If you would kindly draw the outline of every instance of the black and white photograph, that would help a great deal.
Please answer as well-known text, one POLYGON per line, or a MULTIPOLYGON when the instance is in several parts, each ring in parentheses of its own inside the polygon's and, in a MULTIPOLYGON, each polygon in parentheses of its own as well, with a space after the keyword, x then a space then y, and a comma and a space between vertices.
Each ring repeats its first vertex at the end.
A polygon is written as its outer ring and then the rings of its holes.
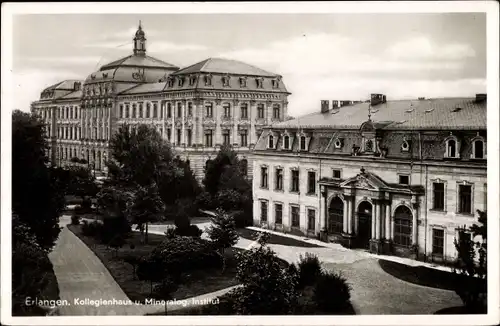
POLYGON ((433 1, 425 2, 335 2, 72 3, 2 4, 2 191, 1 320, 6 325, 98 324, 243 325, 351 325, 495 325, 499 319, 498 81, 498 3, 494 1, 433 1))

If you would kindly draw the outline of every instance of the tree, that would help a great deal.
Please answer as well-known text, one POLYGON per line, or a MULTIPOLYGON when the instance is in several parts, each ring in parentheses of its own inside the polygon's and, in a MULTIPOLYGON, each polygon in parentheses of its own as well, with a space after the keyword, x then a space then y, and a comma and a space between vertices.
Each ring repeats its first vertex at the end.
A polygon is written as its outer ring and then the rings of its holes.
POLYGON ((173 278, 169 276, 167 276, 161 280, 161 283, 156 286, 154 290, 155 294, 156 295, 160 298, 165 300, 165 314, 167 314, 167 305, 168 307, 167 300, 173 299, 172 298, 172 293, 174 293, 178 288, 178 282, 173 278))
POLYGON ((141 186, 147 186, 153 183, 159 184, 160 179, 167 176, 172 177, 172 175, 179 172, 174 169, 172 165, 173 156, 169 146, 162 138, 156 129, 147 125, 141 125, 131 130, 125 125, 120 128, 113 136, 110 141, 110 159, 107 163, 109 176, 114 184, 124 184, 128 186, 140 185, 141 186))
POLYGON ((297 273, 291 273, 289 268, 282 266, 276 255, 267 245, 267 235, 262 235, 259 239, 260 246, 251 249, 238 254, 237 279, 244 285, 236 291, 235 309, 238 314, 289 314, 294 312, 298 305, 298 300, 299 294, 297 290, 297 273))
POLYGON ((465 227, 461 230, 459 239, 454 241, 458 253, 454 269, 457 274, 456 289, 456 293, 460 296, 468 310, 473 313, 486 313, 486 294, 487 290, 486 286, 487 272, 487 211, 478 211, 478 219, 479 225, 475 224, 467 230, 465 227), (472 234, 472 239, 463 235, 468 231, 472 234), (474 238, 479 237, 478 241, 474 242, 474 238))
POLYGON ((208 191, 211 195, 215 195, 219 191, 221 184, 221 177, 226 169, 230 166, 235 166, 235 167, 239 165, 239 161, 236 153, 231 147, 226 145, 222 147, 215 158, 208 164, 203 181, 204 186, 206 191, 208 191))
POLYGON ((137 267, 141 262, 142 257, 132 253, 133 254, 129 254, 124 257, 123 256, 123 261, 128 264, 133 268, 133 280, 137 279, 136 278, 137 272, 136 274, 137 268, 137 267))
POLYGON ((107 184, 97 193, 97 207, 100 212, 107 216, 112 217, 118 217, 125 216, 127 208, 127 203, 132 199, 134 194, 134 190, 130 188, 124 188, 119 186, 115 186, 111 184, 107 184))
POLYGON ((165 205, 159 195, 156 185, 154 184, 147 187, 139 186, 127 204, 127 215, 132 224, 137 224, 137 226, 140 230, 143 237, 143 242, 148 243, 148 223, 150 222, 160 220, 165 209, 165 205))
POLYGON ((78 166, 69 167, 70 180, 67 193, 75 196, 80 197, 85 201, 86 197, 95 197, 98 191, 98 188, 95 182, 95 179, 90 170, 86 168, 78 166))
POLYGON ((153 292, 153 282, 160 282, 164 278, 165 274, 165 270, 164 265, 162 262, 150 255, 145 257, 144 257, 137 267, 137 275, 140 280, 150 281, 150 294, 154 293, 153 292))
POLYGON ((36 116, 16 110, 13 114, 12 129, 12 210, 24 224, 28 226, 30 231, 34 234, 42 250, 50 251, 54 245, 60 232, 59 217, 65 207, 64 190, 60 185, 61 183, 59 169, 49 167, 46 152, 48 148, 47 143, 44 137, 45 130, 44 123, 36 116))
POLYGON ((207 232, 210 238, 214 244, 216 248, 220 251, 223 262, 223 272, 225 269, 225 263, 224 250, 231 247, 237 243, 239 236, 236 231, 236 227, 235 222, 233 217, 222 210, 217 208, 215 215, 211 219, 211 224, 207 232))

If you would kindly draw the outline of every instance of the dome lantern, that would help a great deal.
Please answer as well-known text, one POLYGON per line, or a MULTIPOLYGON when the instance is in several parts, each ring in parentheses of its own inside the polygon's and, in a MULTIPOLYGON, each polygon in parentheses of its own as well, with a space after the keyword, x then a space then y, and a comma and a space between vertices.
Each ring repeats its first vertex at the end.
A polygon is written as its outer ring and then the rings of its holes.
POLYGON ((139 25, 138 29, 135 34, 134 41, 134 55, 139 55, 144 56, 146 53, 146 40, 145 33, 142 29, 141 21, 139 21, 139 25))

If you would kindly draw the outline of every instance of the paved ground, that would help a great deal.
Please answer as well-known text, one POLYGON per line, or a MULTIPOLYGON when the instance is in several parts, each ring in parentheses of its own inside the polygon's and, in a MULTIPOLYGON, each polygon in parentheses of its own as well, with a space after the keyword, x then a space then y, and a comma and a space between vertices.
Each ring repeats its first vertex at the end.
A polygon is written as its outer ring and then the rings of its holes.
MULTIPOLYGON (((461 305, 461 300, 454 292, 416 285, 400 280, 384 272, 379 266, 377 256, 359 250, 350 250, 331 243, 327 247, 313 248, 296 247, 272 244, 269 246, 282 258, 290 262, 296 262, 300 256, 307 252, 315 253, 324 264, 324 268, 328 270, 339 271, 345 275, 352 287, 352 296, 351 301, 357 314, 431 314, 443 308, 461 305)), ((62 232, 57 244, 51 256, 61 292, 61 298, 71 300, 76 297, 85 298, 96 298, 126 300, 126 296, 97 257, 73 234, 66 227, 62 232)), ((163 310, 164 306, 137 305, 135 306, 103 306, 99 307, 85 306, 62 307, 59 314, 70 315, 112 315, 116 314, 135 315, 158 312, 163 310)), ((248 249, 257 244, 255 241, 240 238, 235 247, 248 249)), ((150 233, 163 234, 167 227, 166 225, 152 225, 149 229, 150 233)), ((229 289, 199 297, 204 299, 211 298, 224 293, 229 289)), ((202 230, 208 226, 208 222, 201 220, 196 223, 202 230)), ((61 225, 69 224, 69 217, 61 218, 61 225)), ((168 310, 182 308, 178 305, 170 305, 168 310)), ((202 237, 207 237, 205 232, 202 237)))
MULTIPOLYGON (((70 221, 70 216, 62 216, 59 224, 64 227, 54 248, 49 257, 54 266, 54 270, 58 281, 61 300, 65 300, 69 304, 60 306, 57 314, 66 316, 99 315, 143 315, 161 312, 165 310, 164 304, 123 304, 129 299, 97 256, 76 236, 65 227, 70 221), (92 304, 90 300, 99 301, 117 302, 117 304, 107 305, 92 304), (82 304, 75 303, 75 299, 79 299, 84 300, 82 304)), ((211 300, 233 289, 229 288, 196 297, 169 303, 167 307, 169 311, 182 308, 188 305, 195 305, 204 300, 211 300)))

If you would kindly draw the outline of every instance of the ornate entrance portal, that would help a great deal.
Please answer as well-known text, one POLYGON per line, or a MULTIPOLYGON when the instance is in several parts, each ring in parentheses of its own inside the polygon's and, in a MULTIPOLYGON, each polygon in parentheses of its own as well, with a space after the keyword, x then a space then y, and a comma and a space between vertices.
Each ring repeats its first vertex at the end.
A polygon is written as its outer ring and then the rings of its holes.
POLYGON ((359 204, 357 213, 358 217, 358 246, 363 248, 370 249, 370 241, 372 233, 372 204, 366 201, 359 204))
POLYGON ((343 230, 343 224, 344 206, 343 201, 338 197, 334 197, 331 201, 328 211, 328 232, 331 234, 341 234, 343 230))

